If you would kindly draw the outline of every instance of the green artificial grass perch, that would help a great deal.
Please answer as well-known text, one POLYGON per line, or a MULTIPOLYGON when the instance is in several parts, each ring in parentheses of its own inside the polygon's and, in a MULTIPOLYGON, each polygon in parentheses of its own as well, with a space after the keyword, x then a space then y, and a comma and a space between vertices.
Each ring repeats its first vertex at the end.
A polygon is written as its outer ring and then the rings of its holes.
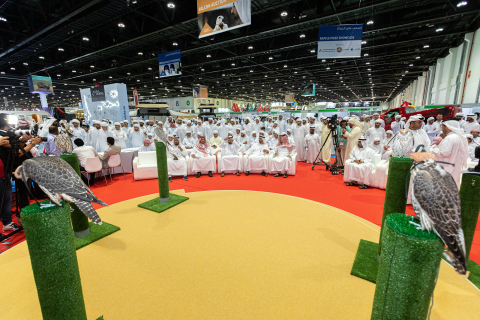
POLYGON ((113 225, 103 221, 102 225, 98 225, 92 222, 89 223, 90 231, 88 235, 84 237, 74 239, 76 250, 78 250, 95 242, 103 238, 120 230, 118 226, 113 225))
POLYGON ((384 205, 379 242, 380 245, 378 253, 380 256, 383 229, 386 217, 390 214, 395 213, 405 213, 407 200, 406 195, 408 191, 408 183, 405 183, 409 177, 410 170, 413 163, 413 159, 407 158, 400 158, 392 157, 389 162, 389 166, 387 182, 385 196, 384 205))
POLYGON ((351 271, 351 275, 364 279, 371 282, 376 283, 377 276, 378 270, 378 265, 377 256, 379 244, 377 243, 361 239, 359 245, 351 271))
POLYGON ((382 253, 378 270, 371 320, 406 320, 423 320, 427 318, 431 298, 439 271, 444 245, 435 233, 416 229, 414 225, 409 223, 414 218, 403 213, 395 213, 387 216, 385 220, 384 231, 382 237, 382 253))
MULTIPOLYGON (((462 181, 459 193, 460 193, 461 208, 462 230, 463 228, 466 250, 466 261, 468 261, 479 214, 480 210, 480 176, 469 174, 463 174, 462 181)), ((469 269, 467 264, 467 270, 469 269)))
POLYGON ((155 142, 156 150, 157 167, 158 175, 158 179, 159 191, 160 201, 165 203, 169 202, 169 193, 168 170, 166 150, 166 147, 164 143, 159 141, 155 142))
MULTIPOLYGON (((89 234, 89 221, 87 217, 79 210, 75 204, 70 204, 73 209, 71 215, 71 219, 72 227, 76 236, 80 237, 85 236, 89 234)), ((60 158, 64 160, 71 165, 74 170, 76 171, 79 176, 81 176, 81 172, 80 172, 78 156, 74 153, 70 154, 66 154, 60 155, 60 158)))
POLYGON ((174 194, 170 194, 170 201, 165 203, 160 202, 160 197, 157 197, 153 199, 143 203, 139 204, 138 207, 150 210, 159 213, 167 210, 189 199, 189 198, 182 196, 174 194))
MULTIPOLYGON (((62 207, 54 206, 41 209, 36 203, 23 208, 21 212, 21 216, 28 248, 43 319, 56 320, 87 320, 85 307, 72 229, 70 222, 70 206, 62 200, 62 207)), ((50 203, 50 201, 44 201, 41 203, 50 203)))

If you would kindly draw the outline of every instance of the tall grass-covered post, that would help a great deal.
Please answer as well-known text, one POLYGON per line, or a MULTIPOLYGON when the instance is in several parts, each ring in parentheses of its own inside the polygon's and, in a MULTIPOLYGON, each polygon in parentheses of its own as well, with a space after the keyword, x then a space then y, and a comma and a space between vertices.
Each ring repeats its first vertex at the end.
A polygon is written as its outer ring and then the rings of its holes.
MULTIPOLYGON (((80 211, 76 205, 72 203, 71 206, 73 210, 71 213, 71 221, 74 232, 75 237, 80 238, 84 237, 90 234, 89 222, 87 217, 80 211)), ((81 172, 80 172, 78 156, 74 153, 71 154, 66 154, 60 155, 60 159, 61 158, 71 165, 74 170, 76 171, 79 176, 81 176, 81 172)))
POLYGON ((480 210, 480 176, 469 174, 464 174, 462 177, 462 181, 460 189, 461 210, 462 228, 464 233, 466 250, 466 258, 467 264, 469 256, 480 210))
POLYGON ((155 142, 156 148, 157 168, 158 172, 158 176, 159 194, 161 203, 166 203, 170 201, 169 191, 168 170, 166 148, 165 143, 156 141, 158 142, 155 142))
POLYGON ((405 213, 407 199, 406 195, 408 191, 408 185, 407 181, 413 160, 409 158, 398 158, 392 157, 389 162, 389 166, 386 190, 385 195, 384 206, 379 243, 379 250, 378 254, 380 255, 382 244, 382 236, 386 217, 393 213, 405 213))
POLYGON ((43 319, 54 320, 87 320, 85 307, 72 229, 70 223, 70 207, 66 202, 62 202, 62 207, 54 206, 41 209, 35 203, 22 209, 21 216, 28 248, 43 319))
POLYGON ((435 286, 444 247, 443 243, 433 231, 429 232, 417 230, 415 226, 409 223, 413 218, 401 213, 388 215, 383 226, 384 231, 382 237, 382 253, 378 270, 371 320, 426 320, 431 299, 435 286))

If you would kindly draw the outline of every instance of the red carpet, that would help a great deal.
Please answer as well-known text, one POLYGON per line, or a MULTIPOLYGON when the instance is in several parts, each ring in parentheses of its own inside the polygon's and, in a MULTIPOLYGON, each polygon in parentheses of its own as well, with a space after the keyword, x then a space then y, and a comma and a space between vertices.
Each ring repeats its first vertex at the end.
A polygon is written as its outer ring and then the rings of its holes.
MULTIPOLYGON (((383 209, 383 205, 385 190, 373 189, 362 190, 357 187, 347 187, 343 181, 343 176, 334 176, 322 166, 316 166, 314 171, 311 170, 311 164, 298 163, 296 176, 291 176, 287 178, 275 178, 271 175, 264 177, 258 174, 252 174, 248 177, 243 174, 239 177, 232 174, 221 177, 217 173, 210 179, 206 174, 197 179, 194 175, 189 177, 189 181, 185 181, 180 177, 175 177, 170 185, 170 190, 183 189, 187 192, 218 190, 248 190, 269 192, 295 196, 319 202, 347 211, 374 223, 380 226, 383 209)), ((112 204, 126 200, 158 192, 157 180, 147 180, 137 181, 133 180, 133 174, 127 174, 125 181, 122 175, 116 175, 112 183, 106 186, 104 181, 98 181, 92 189, 96 196, 108 204, 112 204)), ((478 226, 471 252, 470 258, 476 262, 480 263, 480 239, 479 232, 480 226, 478 226)), ((11 240, 10 247, 24 240, 23 232, 11 240)), ((407 214, 413 214, 412 206, 407 206, 407 214)), ((228 210, 228 208, 211 208, 215 210, 228 210)), ((6 250, 0 246, 0 252, 6 250)))

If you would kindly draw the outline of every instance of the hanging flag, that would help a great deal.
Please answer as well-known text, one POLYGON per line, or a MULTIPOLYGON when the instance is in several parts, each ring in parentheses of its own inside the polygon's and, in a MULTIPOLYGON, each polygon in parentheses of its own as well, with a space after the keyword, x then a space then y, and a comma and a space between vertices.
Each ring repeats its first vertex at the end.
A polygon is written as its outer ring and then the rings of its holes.
POLYGON ((138 106, 138 96, 137 89, 135 86, 134 91, 134 102, 135 106, 138 106))

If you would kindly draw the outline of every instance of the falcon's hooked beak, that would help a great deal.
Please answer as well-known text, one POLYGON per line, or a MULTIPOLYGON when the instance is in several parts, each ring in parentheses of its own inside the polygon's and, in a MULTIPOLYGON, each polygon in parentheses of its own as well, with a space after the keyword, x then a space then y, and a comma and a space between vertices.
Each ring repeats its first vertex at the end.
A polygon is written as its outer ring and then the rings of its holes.
MULTIPOLYGON (((20 170, 24 171, 23 170, 23 168, 24 167, 20 166, 15 170, 14 175, 17 179, 22 179, 22 175, 20 170)), ((26 177, 27 179, 29 178, 27 177, 26 177)))

